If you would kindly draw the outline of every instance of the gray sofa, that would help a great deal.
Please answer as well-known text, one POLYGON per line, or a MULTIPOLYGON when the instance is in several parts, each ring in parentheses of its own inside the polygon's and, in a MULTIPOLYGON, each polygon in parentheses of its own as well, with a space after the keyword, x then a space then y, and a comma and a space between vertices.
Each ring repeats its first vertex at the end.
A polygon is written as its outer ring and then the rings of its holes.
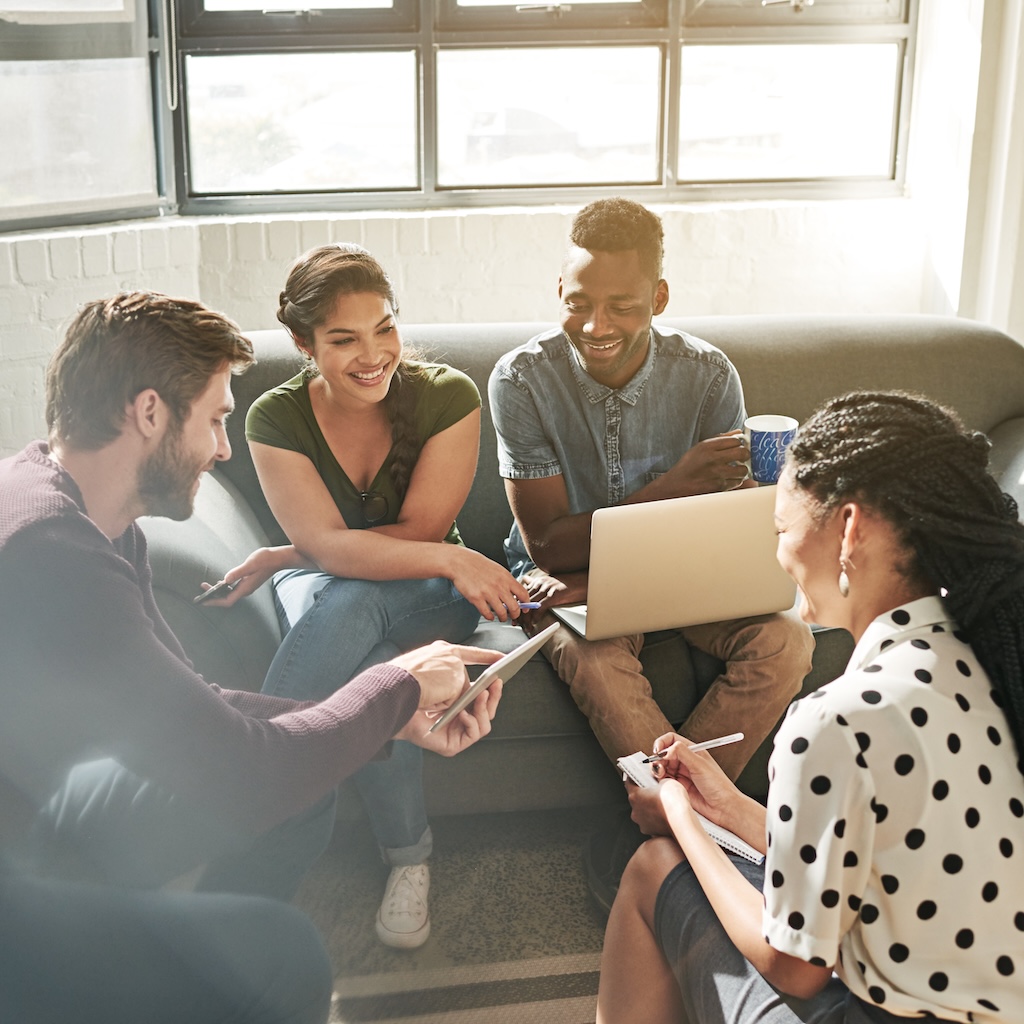
MULTIPOLYGON (((823 399, 853 388, 899 388, 920 391, 956 409, 970 426, 986 431, 993 440, 993 467, 1004 488, 1020 499, 1024 472, 1024 347, 996 330, 970 321, 935 317, 746 316, 678 319, 664 318, 659 322, 687 330, 724 349, 742 375, 748 413, 778 412, 804 419, 823 399)), ((258 546, 284 540, 263 499, 243 437, 244 414, 253 399, 294 373, 300 360, 282 330, 251 332, 260 363, 234 382, 237 410, 229 425, 234 456, 203 481, 194 517, 185 523, 146 519, 158 603, 205 678, 229 688, 258 689, 280 638, 269 585, 232 609, 197 607, 190 602, 201 580, 214 581, 258 546)), ((593 738, 586 721, 546 662, 539 655, 508 685, 491 736, 455 759, 427 756, 427 803, 432 813, 464 813, 597 805, 621 799, 621 783, 593 738)), ((549 324, 402 325, 405 343, 424 358, 445 361, 471 374, 485 400, 479 465, 472 492, 458 521, 466 543, 499 561, 511 517, 496 467, 494 436, 486 406, 486 379, 497 357, 549 324)), ((676 633, 650 634, 642 657, 655 694, 671 722, 683 720, 719 668, 711 658, 688 649, 676 633)), ((807 692, 840 674, 852 649, 851 637, 839 629, 817 629, 814 666, 803 687, 807 692)), ((470 642, 507 651, 522 639, 521 629, 485 622, 470 642)), ((755 796, 765 791, 770 736, 739 782, 755 796)), ((343 793, 342 813, 358 813, 354 797, 343 793)))

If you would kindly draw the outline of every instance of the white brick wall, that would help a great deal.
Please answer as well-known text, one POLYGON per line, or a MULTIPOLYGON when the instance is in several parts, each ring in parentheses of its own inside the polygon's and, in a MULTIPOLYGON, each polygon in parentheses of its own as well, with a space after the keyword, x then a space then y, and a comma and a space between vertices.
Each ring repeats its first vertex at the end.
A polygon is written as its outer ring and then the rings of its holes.
POLYGON ((194 297, 198 292, 198 240, 196 224, 168 220, 142 224, 127 224, 25 235, 0 236, 0 456, 19 450, 31 438, 44 435, 43 402, 43 378, 46 361, 71 316, 85 302, 123 290, 143 287, 194 297))
MULTIPOLYGON (((159 220, 0 237, 0 456, 12 453, 43 432, 43 372, 48 357, 68 320, 82 303, 126 289, 145 288, 198 298, 250 329, 276 326, 277 297, 293 258, 307 248, 330 241, 352 241, 364 245, 380 259, 395 281, 403 318, 410 322, 552 320, 556 317, 556 285, 573 208, 546 208, 159 220)), ((666 227, 666 276, 672 289, 669 311, 672 315, 786 312, 926 312, 923 283, 928 272, 924 235, 911 199, 710 204, 657 207, 666 227)))

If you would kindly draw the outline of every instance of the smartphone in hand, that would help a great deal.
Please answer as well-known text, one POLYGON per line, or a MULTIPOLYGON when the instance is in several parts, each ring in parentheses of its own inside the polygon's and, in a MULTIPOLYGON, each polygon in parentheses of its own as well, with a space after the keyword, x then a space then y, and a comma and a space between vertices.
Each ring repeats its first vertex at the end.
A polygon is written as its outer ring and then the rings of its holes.
POLYGON ((225 596, 231 592, 238 583, 229 583, 223 580, 197 595, 193 599, 193 604, 201 604, 210 599, 217 596, 225 596))

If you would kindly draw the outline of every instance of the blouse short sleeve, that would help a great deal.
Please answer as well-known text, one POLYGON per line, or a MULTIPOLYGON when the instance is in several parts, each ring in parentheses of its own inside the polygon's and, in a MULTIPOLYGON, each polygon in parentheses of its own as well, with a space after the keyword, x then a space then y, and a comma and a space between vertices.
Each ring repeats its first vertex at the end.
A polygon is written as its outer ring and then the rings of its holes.
POLYGON ((873 860, 874 833, 873 790, 870 773, 858 764, 859 749, 855 735, 827 706, 827 702, 808 698, 795 704, 776 737, 770 768, 768 852, 766 857, 764 935, 774 948, 821 967, 836 963, 841 939, 850 930, 858 914, 873 860))

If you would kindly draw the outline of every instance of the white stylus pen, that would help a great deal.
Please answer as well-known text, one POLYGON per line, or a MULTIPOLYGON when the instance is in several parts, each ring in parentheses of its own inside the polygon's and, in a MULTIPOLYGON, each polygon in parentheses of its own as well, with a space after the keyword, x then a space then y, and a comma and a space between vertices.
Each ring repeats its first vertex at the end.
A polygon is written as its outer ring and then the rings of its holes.
MULTIPOLYGON (((742 740, 745 735, 741 732, 731 734, 716 738, 692 745, 688 749, 691 751, 697 751, 706 750, 733 743, 742 740)), ((649 757, 643 759, 643 763, 648 763, 662 758, 667 753, 663 751, 654 753, 649 757)))

